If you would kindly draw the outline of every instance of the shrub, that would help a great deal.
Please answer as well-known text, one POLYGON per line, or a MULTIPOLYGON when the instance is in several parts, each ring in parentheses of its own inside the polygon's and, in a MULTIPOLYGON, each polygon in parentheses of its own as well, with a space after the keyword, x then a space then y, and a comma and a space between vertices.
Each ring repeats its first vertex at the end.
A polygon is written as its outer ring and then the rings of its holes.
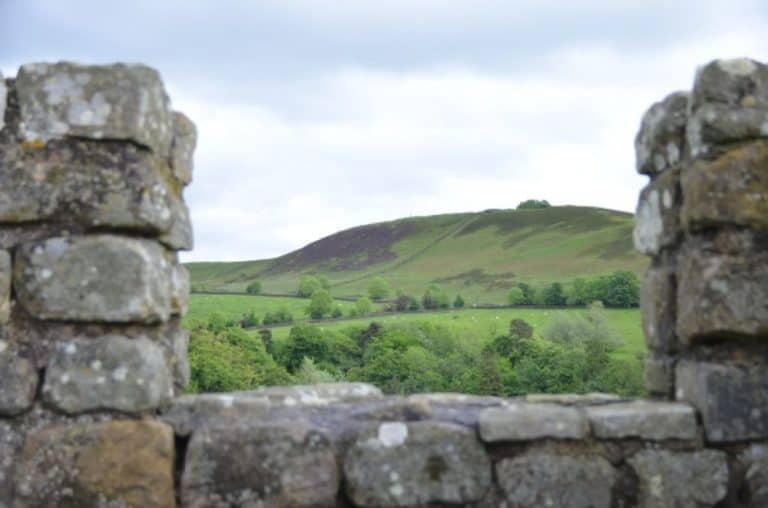
POLYGON ((322 285, 320 281, 316 276, 306 275, 301 277, 298 288, 297 292, 298 296, 305 297, 311 297, 314 292, 322 288, 322 285))
POLYGON ((533 209, 537 209, 548 208, 552 205, 546 200, 541 200, 529 199, 519 203, 516 209, 518 210, 533 209))
POLYGON ((408 311, 419 311, 420 309, 419 301, 414 298, 410 298, 409 300, 408 307, 408 311))
POLYGON ((525 298, 522 290, 518 287, 514 287, 510 289, 507 295, 507 303, 512 306, 522 305, 525 301, 525 298))
POLYGON ((336 305, 333 309, 331 315, 332 318, 339 318, 343 316, 343 312, 342 308, 338 305, 336 305))
POLYGON ((246 293, 255 295, 260 294, 262 290, 262 286, 261 282, 257 281, 255 281, 251 283, 246 287, 246 293))
POLYGON ((551 306, 563 306, 566 304, 566 300, 562 284, 558 282, 555 282, 544 289, 542 297, 544 305, 551 306))
POLYGON ((399 312, 403 312, 407 310, 410 304, 413 299, 409 296, 401 293, 396 298, 392 309, 399 312))
POLYGON ((371 281, 368 287, 368 294, 371 299, 375 301, 379 301, 385 299, 389 296, 390 289, 386 281, 381 277, 374 277, 371 281))
POLYGON ((249 328, 259 326, 259 320, 254 311, 253 310, 248 313, 244 314, 240 322, 240 326, 243 328, 249 328))
POLYGON ((371 313, 372 307, 372 303, 370 299, 365 296, 361 296, 355 303, 354 309, 357 315, 363 316, 371 313))
POLYGON ((333 300, 329 292, 323 289, 318 289, 312 294, 307 311, 311 318, 316 319, 321 319, 332 312, 333 308, 333 300))
POLYGON ((453 307, 456 308, 462 308, 465 306, 465 302, 461 295, 457 295, 455 299, 454 298, 453 307))
POLYGON ((317 367, 312 359, 307 357, 304 357, 299 368, 294 375, 296 383, 301 384, 306 384, 329 383, 336 382, 340 380, 339 378, 328 372, 317 367))

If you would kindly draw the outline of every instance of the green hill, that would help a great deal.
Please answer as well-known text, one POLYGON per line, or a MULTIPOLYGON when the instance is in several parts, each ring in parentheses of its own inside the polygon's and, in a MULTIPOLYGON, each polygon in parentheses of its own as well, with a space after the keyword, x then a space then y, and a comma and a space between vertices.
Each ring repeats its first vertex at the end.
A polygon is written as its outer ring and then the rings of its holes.
POLYGON ((242 291, 252 279, 262 281, 263 293, 280 294, 294 293, 302 274, 323 274, 329 279, 335 296, 352 296, 364 293, 371 278, 378 275, 384 277, 393 289, 401 289, 410 294, 420 295, 430 283, 437 283, 453 293, 459 292, 470 302, 500 302, 510 287, 519 281, 539 285, 555 281, 567 282, 576 277, 608 273, 618 269, 631 270, 639 275, 647 264, 645 258, 633 250, 632 239, 633 217, 628 213, 588 207, 563 206, 528 210, 491 210, 484 212, 417 217, 356 227, 323 238, 295 251, 271 260, 188 263, 194 289, 242 291))

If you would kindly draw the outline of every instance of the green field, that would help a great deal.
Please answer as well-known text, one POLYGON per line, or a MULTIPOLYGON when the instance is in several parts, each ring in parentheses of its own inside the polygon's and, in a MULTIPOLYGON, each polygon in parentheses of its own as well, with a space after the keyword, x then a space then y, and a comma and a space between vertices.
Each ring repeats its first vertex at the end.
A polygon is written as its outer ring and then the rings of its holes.
POLYGON ((452 295, 460 293, 468 303, 503 303, 507 291, 520 281, 540 286, 555 281, 567 283, 574 278, 608 273, 621 269, 641 274, 647 264, 646 259, 635 251, 632 245, 632 214, 596 208, 565 206, 534 210, 505 210, 411 218, 359 227, 336 233, 276 259, 227 263, 188 263, 194 288, 243 292, 250 281, 259 280, 265 293, 294 294, 302 274, 324 274, 330 282, 334 296, 353 296, 364 294, 372 277, 383 276, 394 291, 399 289, 419 297, 430 284, 437 283, 452 295))

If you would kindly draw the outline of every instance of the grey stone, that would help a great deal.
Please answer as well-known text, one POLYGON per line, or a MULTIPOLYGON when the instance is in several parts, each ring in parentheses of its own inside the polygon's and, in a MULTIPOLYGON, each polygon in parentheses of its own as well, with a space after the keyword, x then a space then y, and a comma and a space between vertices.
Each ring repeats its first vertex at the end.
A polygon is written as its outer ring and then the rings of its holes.
POLYGON ((173 427, 176 434, 184 436, 192 434, 196 430, 200 428, 220 427, 227 428, 256 421, 267 414, 272 405, 267 398, 250 394, 234 392, 236 393, 212 393, 189 395, 184 395, 174 398, 169 405, 162 410, 161 418, 173 427))
POLYGON ((712 238, 692 239, 687 242, 678 260, 677 335, 682 343, 688 344, 709 339, 737 339, 745 337, 768 337, 768 239, 759 237, 748 231, 721 231, 712 238))
POLYGON ((184 265, 177 263, 171 267, 170 281, 171 283, 171 297, 170 306, 171 314, 182 316, 187 313, 188 305, 188 301, 190 290, 190 276, 188 270, 184 265))
POLYGON ((695 412, 692 407, 686 404, 667 402, 634 401, 636 402, 613 404, 587 408, 586 414, 591 426, 593 434, 598 438, 605 439, 638 438, 645 440, 658 441, 671 439, 692 440, 698 436, 698 429, 695 412))
POLYGON ((510 441, 524 441, 547 438, 568 439, 582 439, 586 437, 589 429, 585 416, 579 408, 543 403, 516 403, 508 406, 487 409, 479 416, 479 432, 482 439, 487 442, 510 441))
POLYGON ((6 250, 0 250, 0 324, 7 323, 10 317, 11 301, 11 288, 12 270, 10 253, 6 250))
POLYGON ((702 419, 707 441, 716 443, 768 438, 768 380, 768 370, 762 365, 743 365, 687 361, 680 361, 676 369, 676 400, 689 402, 697 408, 702 419))
POLYGON ((173 373, 174 385, 176 394, 182 393, 189 383, 191 375, 191 369, 188 356, 188 350, 190 337, 190 333, 185 330, 177 328, 169 332, 170 338, 170 351, 171 355, 169 362, 173 373))
POLYGON ((611 507, 612 489, 618 474, 604 458, 592 455, 576 456, 559 455, 545 452, 533 452, 521 456, 501 460, 496 466, 496 478, 506 496, 506 500, 515 508, 538 508, 546 506, 562 508, 607 508, 611 507))
POLYGON ((98 423, 81 423, 46 426, 29 432, 16 467, 15 482, 16 508, 80 507, 125 507, 166 508, 175 506, 173 469, 174 463, 174 442, 172 430, 167 425, 152 421, 131 421, 126 420, 98 423))
POLYGON ((677 348, 676 323, 677 283, 675 267, 671 265, 654 263, 647 270, 642 281, 640 294, 641 312, 644 335, 649 349, 663 353, 674 352, 677 348))
POLYGON ((305 507, 335 507, 340 478, 333 446, 322 432, 301 422, 294 421, 271 425, 237 426, 229 428, 201 428, 194 433, 188 447, 181 483, 181 501, 183 506, 190 508, 223 508, 232 506, 305 507))
POLYGON ((169 230, 159 237, 159 241, 172 250, 177 251, 181 250, 188 251, 193 249, 194 245, 194 236, 189 211, 187 206, 181 199, 171 200, 171 212, 172 222, 169 230))
POLYGON ((735 59, 733 60, 716 60, 700 68, 697 73, 691 98, 690 117, 687 126, 687 142, 692 156, 698 157, 710 154, 715 145, 768 136, 768 67, 761 63, 747 59, 735 59))
POLYGON ((5 113, 7 98, 7 90, 4 79, 2 73, 0 73, 0 131, 4 128, 5 123, 4 122, 5 113))
POLYGON ((675 358, 667 356, 650 356, 645 359, 644 366, 644 380, 647 391, 652 395, 658 396, 666 399, 674 397, 674 380, 675 358))
POLYGON ((746 507, 751 508, 760 508, 768 506, 768 444, 751 444, 742 454, 740 458, 745 467, 744 490, 746 507))
POLYGON ((378 399, 383 396, 380 389, 370 384, 364 383, 320 383, 311 385, 273 386, 260 388, 246 393, 267 398, 271 402, 276 405, 297 406, 322 406, 342 402, 353 402, 378 399))
POLYGON ((747 227, 756 230, 768 231, 768 171, 764 171, 768 164, 768 141, 756 141, 743 145, 733 147, 712 161, 702 160, 697 161, 682 171, 681 183, 683 196, 683 205, 681 211, 682 221, 686 230, 694 231, 725 226, 747 227))
POLYGON ((128 143, 91 143, 78 139, 53 147, 31 144, 12 144, 0 153, 0 222, 9 223, 48 222, 71 223, 93 228, 121 229, 157 235, 170 230, 179 190, 171 184, 170 169, 164 159, 128 143))
POLYGON ((482 498, 491 486, 491 463, 482 445, 478 440, 474 432, 462 426, 439 422, 385 422, 362 433, 348 451, 344 460, 344 470, 347 494, 356 506, 375 507, 408 506, 422 506, 431 503, 459 504, 476 502, 482 498))
POLYGON ((680 195, 680 168, 675 168, 662 174, 641 191, 635 215, 635 227, 633 233, 633 238, 636 249, 645 254, 652 256, 656 255, 663 249, 675 245, 680 238, 681 232, 679 217, 680 195))
POLYGON ((162 349, 159 345, 144 337, 133 339, 115 335, 93 339, 77 339, 60 343, 51 357, 46 373, 43 389, 43 396, 47 403, 64 412, 71 414, 95 410, 111 409, 126 412, 141 412, 159 407, 173 396, 173 380, 162 349))
POLYGON ((14 282, 18 304, 35 317, 44 319, 103 322, 136 322, 153 323, 167 320, 170 312, 170 269, 162 250, 155 242, 111 235, 94 235, 78 237, 61 237, 25 244, 18 249, 14 272, 14 282))
POLYGON ((20 134, 27 141, 39 140, 46 141, 67 136, 100 139, 128 140, 150 148, 156 153, 165 156, 169 155, 173 131, 173 122, 168 99, 159 74, 151 68, 141 65, 127 65, 123 64, 86 66, 68 62, 60 62, 55 64, 39 63, 22 65, 17 75, 16 86, 21 115, 20 134))
POLYGON ((21 413, 30 408, 33 403, 38 382, 38 375, 31 361, 21 356, 15 347, 6 341, 0 339, 0 378, 2 382, 2 389, 0 389, 0 415, 11 416, 21 413))
POLYGON ((525 402, 538 403, 544 403, 557 404, 569 406, 583 406, 612 403, 623 400, 617 395, 597 392, 582 394, 529 394, 524 397, 525 402))
POLYGON ((661 101, 653 104, 644 115, 640 129, 635 140, 636 163, 638 172, 642 174, 656 175, 680 162, 686 153, 685 144, 688 101, 691 94, 685 92, 674 92, 661 101))
POLYGON ((185 115, 179 112, 173 112, 174 133, 171 156, 171 165, 177 179, 184 185, 188 185, 192 180, 193 166, 193 157, 197 139, 197 131, 193 122, 185 115))
POLYGON ((417 394, 409 396, 407 400, 413 404, 422 406, 426 409, 425 413, 433 420, 455 423, 471 427, 476 427, 480 416, 484 410, 490 407, 497 407, 507 404, 507 400, 499 397, 470 395, 457 393, 428 393, 426 394, 417 394))
POLYGON ((15 466, 18 460, 18 454, 23 442, 23 435, 7 422, 0 420, 0 507, 11 507, 13 499, 13 479, 15 466))
POLYGON ((729 477, 729 472, 725 453, 717 450, 703 450, 692 452, 678 452, 663 450, 645 449, 632 456, 628 461, 637 474, 639 481, 639 507, 644 508, 711 508, 726 496, 729 477))

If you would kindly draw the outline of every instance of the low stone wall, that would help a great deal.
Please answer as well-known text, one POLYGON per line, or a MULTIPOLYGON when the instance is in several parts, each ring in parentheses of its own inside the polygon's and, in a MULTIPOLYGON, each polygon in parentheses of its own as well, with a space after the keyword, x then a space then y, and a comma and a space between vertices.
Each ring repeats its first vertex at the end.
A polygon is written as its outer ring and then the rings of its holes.
POLYGON ((25 65, 15 77, 0 84, 0 507, 311 507, 320 506, 633 507, 767 507, 768 491, 768 67, 750 60, 715 61, 699 69, 692 93, 675 93, 649 109, 636 140, 638 170, 651 178, 638 203, 636 245, 653 259, 642 290, 643 324, 650 351, 645 374, 652 401, 625 401, 606 394, 531 396, 514 399, 447 394, 387 397, 365 383, 270 388, 231 394, 180 395, 188 379, 187 336, 179 327, 190 283, 174 252, 192 247, 192 231, 181 190, 190 182, 196 129, 186 117, 172 111, 158 73, 142 65, 82 66, 69 63, 25 65))

